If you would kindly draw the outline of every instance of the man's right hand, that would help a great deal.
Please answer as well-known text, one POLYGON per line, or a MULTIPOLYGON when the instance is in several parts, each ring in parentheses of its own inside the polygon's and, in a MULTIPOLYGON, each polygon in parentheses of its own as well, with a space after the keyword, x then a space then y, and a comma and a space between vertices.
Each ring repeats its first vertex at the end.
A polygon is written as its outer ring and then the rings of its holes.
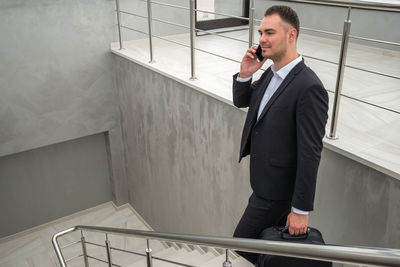
POLYGON ((247 50, 245 55, 243 58, 241 63, 239 77, 246 78, 251 76, 259 69, 260 69, 267 59, 268 58, 264 58, 262 61, 258 62, 256 54, 257 46, 252 46, 247 50))

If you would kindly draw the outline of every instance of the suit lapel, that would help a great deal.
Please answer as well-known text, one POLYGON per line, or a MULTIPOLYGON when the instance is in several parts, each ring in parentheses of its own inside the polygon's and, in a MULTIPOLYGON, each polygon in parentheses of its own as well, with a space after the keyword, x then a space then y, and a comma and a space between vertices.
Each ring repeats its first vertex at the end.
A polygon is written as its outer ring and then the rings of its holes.
MULTIPOLYGON (((288 86, 290 83, 295 77, 300 70, 305 66, 304 64, 304 60, 303 60, 297 64, 289 73, 285 79, 283 80, 281 84, 275 92, 267 103, 259 117, 255 125, 259 124, 258 123, 268 111, 275 101, 282 93, 288 86)), ((259 106, 261 101, 262 95, 257 106, 258 108, 259 106)), ((273 77, 271 76, 270 80, 273 77)), ((265 88, 264 91, 262 92, 265 92, 265 88)))

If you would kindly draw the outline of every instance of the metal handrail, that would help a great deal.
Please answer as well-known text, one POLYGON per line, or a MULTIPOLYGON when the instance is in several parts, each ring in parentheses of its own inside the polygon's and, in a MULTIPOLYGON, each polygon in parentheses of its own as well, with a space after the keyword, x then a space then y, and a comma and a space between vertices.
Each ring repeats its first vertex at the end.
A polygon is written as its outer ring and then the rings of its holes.
POLYGON ((250 19, 246 17, 238 16, 224 13, 218 12, 209 11, 205 10, 197 9, 195 9, 193 10, 201 13, 204 13, 218 15, 223 16, 231 18, 236 18, 242 20, 249 21, 250 19))
MULTIPOLYGON (((153 4, 164 6, 176 8, 178 9, 189 10, 189 8, 177 5, 170 4, 153 1, 150 1, 152 5, 153 4)), ((140 0, 138 1, 145 2, 147 3, 147 0, 140 0)))
POLYGON ((399 12, 400 10, 400 5, 397 4, 385 3, 370 2, 353 0, 344 1, 338 0, 276 0, 279 1, 290 2, 301 3, 321 5, 325 6, 348 7, 354 8, 371 10, 380 11, 384 11, 399 12))
MULTIPOLYGON (((391 75, 380 72, 370 70, 356 67, 351 65, 345 64, 345 66, 349 68, 367 72, 378 75, 383 76, 390 78, 396 79, 400 79, 400 77, 395 75, 391 75)), ((219 37, 236 41, 244 43, 247 43, 247 41, 227 36, 222 35, 218 33, 200 29, 196 28, 195 29, 196 32, 201 32, 205 33, 219 37)), ((204 50, 203 49, 195 48, 196 50, 209 54, 238 63, 241 61, 236 60, 204 50)), ((302 54, 302 56, 306 58, 310 58, 315 60, 337 65, 339 63, 332 61, 328 60, 311 56, 310 55, 302 54)), ((190 27, 180 24, 174 23, 167 21, 154 18, 151 20, 163 23, 181 27, 188 29, 190 29, 190 27)), ((186 47, 190 48, 190 46, 158 36, 153 34, 152 36, 160 39, 180 45, 186 47)), ((125 28, 134 31, 147 35, 149 35, 148 33, 138 30, 122 25, 121 24, 121 28, 125 28)), ((126 12, 125 13, 132 15, 139 16, 136 14, 126 12)), ((147 18, 147 17, 140 16, 140 17, 147 18)), ((255 44, 257 43, 252 43, 255 44)))
MULTIPOLYGON (((366 104, 395 113, 400 114, 400 111, 388 108, 374 104, 370 102, 355 98, 345 94, 340 94, 340 96, 360 102, 366 104)), ((240 61, 227 57, 216 54, 199 48, 195 48, 195 50, 208 54, 231 61, 236 63, 240 63, 240 61)), ((348 68, 355 69, 375 74, 380 75, 386 76, 390 78, 399 79, 399 77, 375 72, 368 70, 359 68, 346 64, 345 66, 348 68)), ((311 56, 306 54, 302 54, 303 57, 331 64, 338 65, 338 62, 332 61, 311 56)), ((190 48, 190 45, 183 44, 172 40, 159 36, 153 34, 153 37, 169 42, 185 47, 190 48)), ((122 25, 121 24, 121 28, 125 28, 148 36, 148 33, 122 25)), ((247 41, 237 39, 233 38, 227 38, 229 39, 233 39, 240 42, 247 43, 247 41)), ((211 34, 221 37, 227 37, 216 33, 209 32, 211 34)), ((201 30, 196 28, 196 31, 200 32, 204 32, 208 33, 209 31, 201 30)), ((329 92, 334 94, 336 92, 326 89, 329 92)), ((266 69, 261 68, 260 71, 265 71, 266 69)), ((155 18, 154 20, 158 21, 155 18)))
MULTIPOLYGON (((353 35, 349 35, 349 38, 366 41, 371 42, 379 43, 387 45, 400 46, 400 43, 380 40, 369 38, 362 37, 353 35)), ((309 31, 326 34, 336 36, 342 36, 342 33, 337 33, 328 31, 320 30, 312 28, 304 27, 300 27, 300 30, 304 30, 309 31)), ((262 22, 262 20, 258 19, 254 19, 254 21, 258 22, 262 22)), ((290 0, 286 0, 284 1, 288 1, 290 0)), ((283 1, 285 0, 280 0, 283 1)))
POLYGON ((328 31, 321 30, 305 27, 300 27, 301 30, 311 31, 314 32, 326 34, 331 35, 338 36, 342 36, 342 34, 341 33, 337 33, 328 31))
MULTIPOLYGON (((379 43, 387 45, 400 46, 400 43, 380 40, 368 38, 352 35, 350 35, 349 38, 365 41, 379 43)), ((301 30, 309 31, 326 34, 336 36, 342 36, 342 34, 328 31, 320 30, 312 28, 304 27, 300 27, 301 30)), ((225 38, 247 43, 247 41, 241 40, 236 38, 220 35, 218 33, 200 29, 195 28, 197 32, 202 32, 215 35, 220 36, 225 38)), ((155 21, 168 24, 175 26, 182 27, 188 29, 190 29, 190 27, 185 25, 171 22, 159 19, 153 18, 151 20, 155 21)), ((120 13, 134 16, 139 17, 145 19, 149 19, 147 18, 149 17, 138 14, 121 10, 120 13)), ((259 22, 263 21, 259 19, 254 19, 254 21, 259 22)), ((234 18, 236 16, 226 15, 234 18)))
POLYGON ((81 243, 83 241, 78 240, 80 241, 76 241, 60 247, 62 248, 60 249, 63 249, 71 246, 74 245, 81 243))
MULTIPOLYGON (((237 60, 214 53, 198 48, 194 48, 194 50, 202 52, 208 54, 231 61, 237 63, 241 63, 241 61, 237 60)), ((170 40, 166 38, 153 34, 152 36, 165 41, 179 45, 184 47, 191 48, 191 46, 176 41, 170 40)), ((138 32, 145 35, 148 35, 148 33, 135 29, 131 28, 127 26, 121 25, 122 28, 125 28, 133 31, 138 32)), ((222 35, 218 35, 221 36, 222 38, 222 35)), ((197 29, 196 30, 197 32, 197 29)))
POLYGON ((83 256, 83 254, 81 254, 70 258, 66 260, 64 261, 67 262, 68 262, 83 256))
POLYGON ((109 266, 124 267, 122 266, 117 264, 111 263, 113 264, 109 264, 109 262, 98 258, 93 256, 88 256, 90 255, 86 256, 91 259, 95 260, 108 264, 109 266))
MULTIPOLYGON (((350 38, 379 43, 399 46, 399 43, 383 41, 355 36, 350 36, 350 25, 351 27, 350 13, 353 8, 395 12, 400 12, 400 5, 396 4, 365 2, 354 0, 345 1, 341 0, 277 0, 279 1, 321 5, 326 6, 346 7, 348 10, 347 18, 344 22, 343 33, 339 34, 326 31, 305 28, 305 30, 320 32, 321 33, 342 36, 341 48, 337 75, 331 124, 330 131, 327 137, 330 139, 337 139, 336 131, 338 118, 342 84, 343 84, 343 76, 345 67, 351 68, 395 79, 400 79, 400 77, 379 72, 355 67, 346 64, 346 58, 349 40, 350 38)), ((195 50, 200 51, 233 61, 232 59, 216 54, 196 48, 194 38, 196 30, 194 20, 195 12, 202 12, 247 20, 249 21, 249 46, 253 45, 253 41, 254 21, 260 21, 254 18, 254 0, 251 0, 249 12, 249 18, 245 18, 227 14, 196 9, 194 6, 194 0, 189 0, 190 4, 189 8, 148 0, 138 0, 147 2, 148 16, 147 15, 149 29, 148 31, 150 50, 150 63, 153 63, 152 24, 153 19, 151 13, 151 4, 155 4, 188 10, 190 11, 190 34, 191 68, 191 75, 190 80, 196 80, 195 71, 195 50)), ((119 17, 120 12, 119 7, 119 0, 116 0, 117 3, 118 27, 120 34, 122 27, 133 30, 134 29, 121 25, 119 17)), ((187 46, 158 36, 153 36, 158 38, 185 46, 187 46)), ((168 24, 172 24, 176 26, 183 26, 178 24, 168 22, 168 24)), ((120 49, 123 49, 121 37, 120 39, 120 49)), ((135 31, 147 34, 136 29, 135 31)), ((326 62, 333 63, 327 60, 321 60, 326 62)), ((163 21, 157 19, 157 21, 163 21)), ((138 16, 143 18, 143 16, 138 16)))
MULTIPOLYGON (((331 32, 327 31, 321 30, 305 27, 300 27, 300 30, 312 31, 315 32, 331 35, 338 36, 342 36, 342 34, 340 33, 331 32)), ((255 19, 253 20, 260 23, 263 21, 260 19, 255 19)))
POLYGON ((149 239, 154 239, 163 241, 176 242, 238 250, 256 253, 265 253, 277 255, 303 258, 352 264, 367 265, 390 266, 400 266, 400 250, 371 248, 325 245, 303 244, 286 242, 270 241, 242 238, 221 237, 200 235, 167 233, 117 228, 94 226, 87 226, 79 225, 54 234, 52 241, 56 254, 62 267, 66 267, 64 259, 58 243, 58 238, 74 231, 81 230, 110 234, 133 236, 149 239))
POLYGON ((373 74, 379 75, 382 76, 389 78, 396 79, 400 79, 400 76, 393 75, 387 74, 381 72, 369 70, 363 68, 357 67, 350 65, 345 64, 344 66, 345 66, 349 68, 370 73, 373 74))
POLYGON ((353 39, 361 40, 366 41, 379 43, 389 45, 400 46, 400 43, 395 42, 391 42, 387 41, 379 40, 369 38, 361 37, 352 35, 348 36, 353 39))
MULTIPOLYGON (((372 10, 387 11, 391 11, 400 12, 400 5, 396 4, 388 3, 383 3, 371 2, 351 0, 347 1, 335 0, 276 0, 278 1, 291 2, 302 3, 322 5, 328 6, 345 7, 350 7, 355 8, 372 10)), ((153 3, 159 5, 189 10, 189 8, 176 5, 168 4, 154 1, 150 1, 153 3)), ((146 0, 138 0, 142 2, 146 2, 146 0)), ((217 14, 225 16, 227 14, 217 14)), ((201 11, 204 12, 209 12, 207 11, 201 11)))
MULTIPOLYGON (((197 28, 195 28, 195 31, 198 32, 205 33, 210 35, 214 35, 219 37, 236 41, 245 43, 249 43, 247 41, 236 38, 223 35, 219 34, 218 32, 214 32, 197 28)), ((190 27, 185 25, 168 21, 160 19, 154 18, 153 16, 152 21, 158 22, 174 26, 181 27, 186 29, 190 29, 190 27)), ((119 11, 122 13, 138 17, 145 19, 148 19, 148 17, 133 13, 124 11, 119 11)))

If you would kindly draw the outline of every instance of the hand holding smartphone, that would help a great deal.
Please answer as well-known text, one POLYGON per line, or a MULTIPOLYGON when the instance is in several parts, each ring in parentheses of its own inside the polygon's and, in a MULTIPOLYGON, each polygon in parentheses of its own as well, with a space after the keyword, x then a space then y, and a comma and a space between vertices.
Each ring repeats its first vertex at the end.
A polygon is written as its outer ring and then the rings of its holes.
POLYGON ((266 58, 262 56, 262 49, 260 45, 258 45, 257 50, 254 45, 248 49, 241 63, 239 75, 239 77, 249 77, 254 74, 257 70, 261 68, 261 67, 264 63, 266 59, 266 58), (254 56, 255 54, 256 58, 254 56))
POLYGON ((258 45, 256 52, 257 53, 255 53, 258 59, 258 61, 262 61, 264 58, 262 55, 262 49, 260 45, 258 45))

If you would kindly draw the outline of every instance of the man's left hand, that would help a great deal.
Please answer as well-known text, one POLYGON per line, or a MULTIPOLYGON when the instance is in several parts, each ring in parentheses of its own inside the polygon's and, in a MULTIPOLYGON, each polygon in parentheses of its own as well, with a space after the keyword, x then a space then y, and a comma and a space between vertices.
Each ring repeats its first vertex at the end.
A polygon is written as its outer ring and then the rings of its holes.
POLYGON ((295 213, 293 211, 288 215, 286 223, 286 227, 289 227, 289 233, 292 235, 298 235, 304 233, 306 233, 307 229, 309 215, 303 215, 295 213))

